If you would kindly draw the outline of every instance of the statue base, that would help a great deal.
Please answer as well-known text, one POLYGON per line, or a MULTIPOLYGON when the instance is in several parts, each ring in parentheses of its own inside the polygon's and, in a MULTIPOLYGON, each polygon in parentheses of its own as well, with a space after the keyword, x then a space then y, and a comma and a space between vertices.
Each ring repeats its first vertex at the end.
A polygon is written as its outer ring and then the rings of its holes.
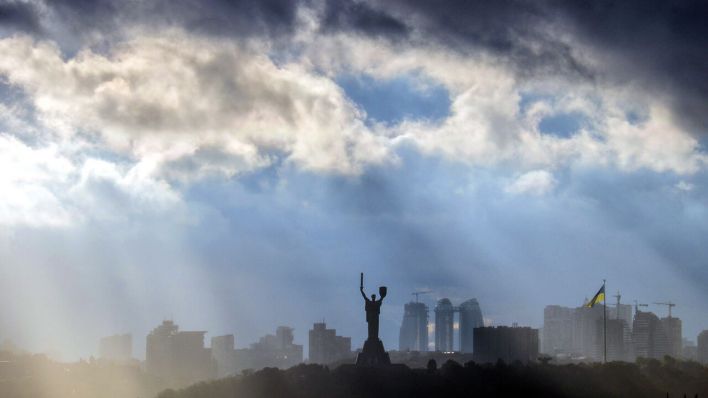
POLYGON ((384 366, 391 365, 389 354, 384 349, 383 342, 379 339, 374 340, 366 339, 362 352, 357 355, 356 364, 358 366, 384 366))

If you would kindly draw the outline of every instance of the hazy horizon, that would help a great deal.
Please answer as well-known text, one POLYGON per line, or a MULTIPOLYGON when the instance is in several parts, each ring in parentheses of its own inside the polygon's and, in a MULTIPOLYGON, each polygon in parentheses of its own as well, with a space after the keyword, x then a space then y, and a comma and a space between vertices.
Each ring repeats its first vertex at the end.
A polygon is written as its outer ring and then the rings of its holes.
MULTIPOLYGON (((245 347, 284 324, 295 328, 295 343, 307 345, 307 330, 321 319, 360 348, 367 333, 358 277, 364 271, 367 292, 389 286, 381 315, 381 336, 386 349, 396 349, 404 304, 421 288, 434 292, 421 298, 432 309, 437 299, 449 297, 455 305, 477 297, 486 321, 496 325, 542 326, 545 305, 579 306, 607 280, 608 306, 619 289, 624 304, 674 301, 673 315, 683 319, 683 337, 693 341, 708 325, 708 200, 708 78, 706 4, 683 2, 534 2, 394 1, 116 0, 84 1, 0 0, 0 336, 31 352, 57 351, 65 361, 97 355, 99 337, 131 332, 135 357, 144 358, 145 335, 164 319, 172 319, 184 330, 208 330, 208 337, 235 333, 237 347, 245 347)), ((649 310, 664 318, 668 312, 664 306, 650 305, 649 310)))

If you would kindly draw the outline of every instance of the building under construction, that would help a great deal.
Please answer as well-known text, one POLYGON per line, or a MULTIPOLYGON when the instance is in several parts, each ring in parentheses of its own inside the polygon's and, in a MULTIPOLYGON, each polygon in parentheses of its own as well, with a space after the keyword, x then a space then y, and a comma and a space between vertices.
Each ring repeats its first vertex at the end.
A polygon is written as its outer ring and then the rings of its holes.
POLYGON ((428 343, 429 339, 428 332, 428 306, 421 302, 411 302, 404 305, 404 314, 399 336, 399 351, 428 351, 428 343))
POLYGON ((459 351, 463 353, 472 353, 474 349, 474 330, 475 328, 484 326, 482 312, 477 299, 471 299, 464 302, 458 307, 453 306, 449 299, 445 298, 439 300, 435 308, 435 350, 442 352, 450 352, 455 351, 454 346, 454 337, 455 313, 459 313, 459 329, 460 347, 459 351))
POLYGON ((454 317, 455 309, 449 299, 445 298, 439 300, 435 308, 435 350, 442 352, 454 352, 453 342, 454 344, 454 317))

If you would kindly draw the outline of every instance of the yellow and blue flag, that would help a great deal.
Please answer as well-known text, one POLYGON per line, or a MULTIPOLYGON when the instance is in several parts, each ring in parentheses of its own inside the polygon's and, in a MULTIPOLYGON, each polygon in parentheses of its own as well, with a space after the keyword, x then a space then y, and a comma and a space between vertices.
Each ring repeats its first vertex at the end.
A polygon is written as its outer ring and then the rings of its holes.
POLYGON ((586 307, 590 308, 594 307, 594 305, 603 301, 604 301, 605 297, 605 286, 603 283, 603 285, 600 289, 595 295, 586 305, 586 307))

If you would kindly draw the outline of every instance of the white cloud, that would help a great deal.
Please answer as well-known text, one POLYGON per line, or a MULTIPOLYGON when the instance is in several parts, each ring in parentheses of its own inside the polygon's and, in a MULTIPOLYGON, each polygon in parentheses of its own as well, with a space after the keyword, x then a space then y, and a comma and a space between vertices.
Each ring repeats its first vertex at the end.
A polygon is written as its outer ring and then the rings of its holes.
POLYGON ((154 178, 142 162, 130 167, 121 167, 114 163, 93 158, 77 161, 63 153, 57 145, 34 148, 8 134, 0 134, 0 193, 0 225, 11 226, 50 227, 70 227, 84 221, 126 221, 133 219, 144 221, 150 217, 157 217, 167 214, 181 222, 189 222, 180 197, 166 181, 154 178))
POLYGON ((179 221, 188 222, 183 213, 181 196, 166 182, 152 177, 151 173, 144 171, 144 164, 140 163, 129 168, 99 159, 89 158, 82 165, 76 183, 68 189, 67 198, 74 206, 82 209, 81 218, 85 215, 94 220, 117 222, 129 222, 134 219, 144 221, 167 214, 173 217, 179 216, 179 221))
POLYGON ((443 48, 381 41, 345 35, 320 36, 316 26, 302 29, 293 39, 302 50, 280 65, 270 60, 268 43, 209 39, 172 31, 138 35, 102 54, 87 50, 65 60, 54 44, 18 37, 0 40, 0 74, 27 93, 43 126, 74 145, 97 145, 128 156, 162 178, 188 180, 211 175, 229 176, 271 165, 277 157, 306 170, 357 175, 368 165, 394 161, 393 147, 410 142, 423 153, 439 155, 476 166, 510 165, 520 171, 561 167, 575 163, 609 166, 631 171, 641 168, 685 174, 694 173, 708 163, 695 138, 681 129, 672 119, 669 109, 659 98, 645 98, 638 87, 621 88, 538 79, 526 82, 501 60, 482 54, 464 55, 443 48), (399 125, 367 127, 359 110, 332 79, 341 73, 366 73, 382 79, 418 72, 446 87, 451 96, 450 116, 441 122, 403 120, 399 125), (570 138, 542 134, 537 127, 542 117, 561 112, 576 112, 587 116, 588 124, 570 138), (625 113, 627 103, 647 108, 647 119, 642 123, 629 123, 625 113), (537 91, 552 99, 538 101, 526 110, 520 106, 522 94, 537 91))
POLYGON ((64 226, 70 223, 70 213, 52 191, 51 186, 59 185, 67 181, 74 170, 73 165, 60 155, 52 147, 35 151, 14 137, 6 134, 0 134, 0 191, 3 195, 0 199, 0 225, 27 225, 37 227, 49 226, 54 227, 64 226))
POLYGON ((0 77, 23 91, 34 112, 23 109, 24 103, 0 104, 0 120, 10 132, 0 137, 3 172, 0 183, 7 196, 0 203, 0 220, 3 224, 66 225, 77 219, 124 219, 137 214, 156 214, 181 207, 180 193, 170 183, 216 175, 227 177, 268 166, 278 159, 309 171, 357 175, 368 165, 395 161, 395 148, 400 145, 412 145, 424 154, 440 156, 474 166, 507 168, 521 175, 507 187, 509 193, 543 195, 557 184, 550 171, 576 164, 610 167, 631 171, 642 168, 685 175, 702 170, 708 162, 696 139, 681 128, 660 98, 643 96, 640 87, 619 88, 543 80, 525 81, 499 60, 483 54, 465 55, 439 48, 340 35, 322 37, 315 27, 298 33, 294 39, 302 50, 278 65, 269 57, 269 43, 216 40, 174 31, 137 35, 101 54, 87 49, 67 59, 51 42, 38 42, 26 37, 0 39, 0 77), (342 72, 370 74, 381 79, 419 74, 446 87, 451 97, 450 116, 439 122, 403 120, 399 125, 367 127, 365 116, 333 79, 342 72), (545 116, 576 111, 588 119, 586 125, 569 138, 542 134, 537 125, 545 116), (628 104, 645 110, 641 123, 627 120, 628 104), (520 106, 524 93, 543 93, 531 106, 520 106), (19 136, 38 138, 32 147, 19 140, 19 136), (121 162, 102 158, 102 153, 120 156, 121 162))
POLYGON ((685 181, 682 180, 675 184, 675 188, 681 191, 688 192, 692 191, 694 189, 694 185, 685 181))
POLYGON ((659 172, 670 171, 679 174, 691 174, 706 166, 708 158, 695 138, 672 119, 671 108, 661 97, 647 96, 640 86, 618 87, 598 81, 591 83, 576 80, 571 82, 555 76, 538 76, 531 79, 518 75, 505 61, 485 54, 461 54, 444 48, 402 43, 390 43, 342 34, 329 37, 305 36, 304 40, 315 41, 305 58, 332 76, 341 73, 365 73, 383 79, 405 74, 422 73, 429 78, 444 85, 450 93, 452 104, 449 117, 438 123, 404 121, 385 133, 397 142, 411 142, 424 153, 437 154, 476 166, 510 165, 521 171, 568 166, 574 163, 595 166, 607 166, 629 171, 643 168, 659 172), (578 113, 587 118, 587 125, 569 138, 542 134, 537 125, 543 117, 559 113, 578 113), (639 107, 648 110, 644 123, 634 124, 627 120, 627 111, 639 107), (519 106, 523 94, 539 94, 542 98, 526 110, 519 106))
POLYGON ((671 171, 680 174, 691 174, 696 172, 708 163, 708 157, 703 153, 698 152, 699 145, 696 139, 684 131, 673 121, 673 117, 666 107, 653 102, 649 109, 648 119, 644 122, 639 124, 633 124, 628 121, 625 115, 614 108, 608 110, 603 120, 606 131, 607 146, 614 150, 616 163, 624 170, 635 170, 643 167, 659 172, 671 171))
POLYGON ((108 148, 155 164, 158 171, 180 178, 214 172, 229 175, 270 164, 273 154, 282 154, 288 161, 308 170, 354 174, 359 173, 366 164, 386 161, 389 156, 385 141, 369 132, 356 109, 332 80, 318 75, 297 64, 275 65, 266 54, 267 46, 201 39, 176 32, 168 32, 158 36, 142 36, 116 46, 107 56, 86 50, 67 60, 62 59, 59 50, 52 44, 21 37, 0 40, 0 71, 11 83, 21 87, 31 95, 40 118, 48 128, 69 137, 81 132, 96 134, 108 148), (184 162, 189 158, 197 159, 197 163, 184 162), (171 169, 174 161, 180 166, 171 169))
POLYGON ((557 182, 550 172, 543 170, 535 170, 523 174, 506 187, 506 191, 513 194, 543 195, 551 191, 556 186, 557 182))

